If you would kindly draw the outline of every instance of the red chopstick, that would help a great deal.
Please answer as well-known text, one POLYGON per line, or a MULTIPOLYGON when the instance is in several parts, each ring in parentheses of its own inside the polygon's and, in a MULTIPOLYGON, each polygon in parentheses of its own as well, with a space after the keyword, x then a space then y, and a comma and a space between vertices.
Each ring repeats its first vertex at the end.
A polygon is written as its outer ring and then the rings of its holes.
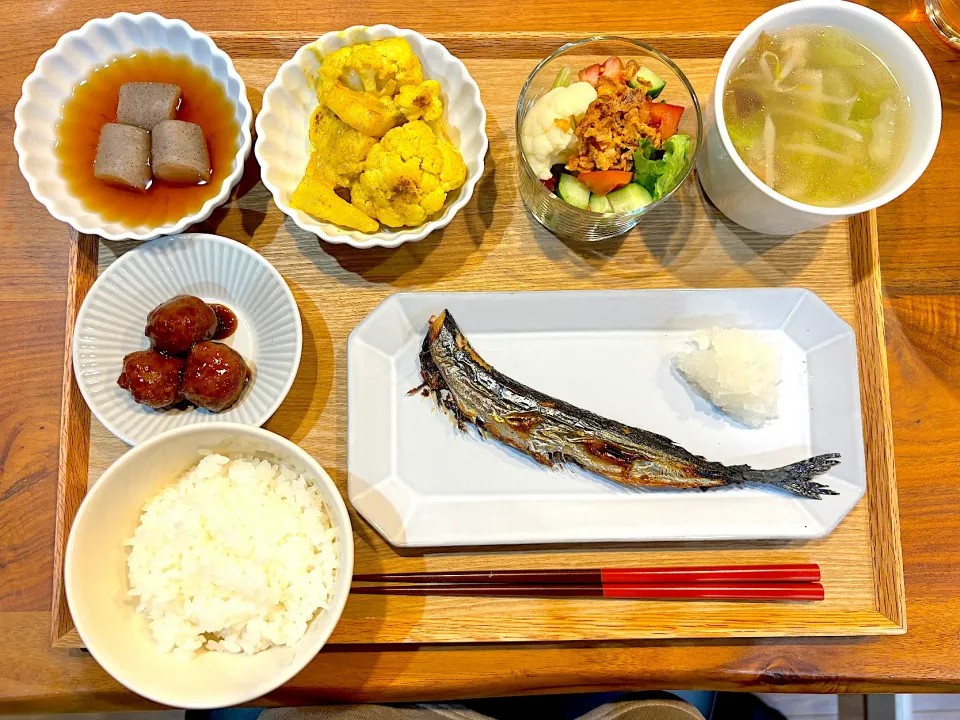
POLYGON ((782 564, 774 565, 706 566, 683 567, 528 570, 510 570, 369 574, 354 575, 354 581, 377 582, 508 584, 524 585, 579 584, 602 586, 621 583, 721 583, 726 584, 748 582, 775 583, 815 583, 821 580, 820 567, 815 564, 782 564))
POLYGON ((820 601, 824 599, 824 588, 818 583, 751 583, 725 584, 709 582, 691 583, 628 583, 607 585, 587 584, 487 584, 383 585, 357 586, 352 588, 352 593, 381 595, 509 597, 580 598, 609 598, 677 600, 770 601, 820 601))

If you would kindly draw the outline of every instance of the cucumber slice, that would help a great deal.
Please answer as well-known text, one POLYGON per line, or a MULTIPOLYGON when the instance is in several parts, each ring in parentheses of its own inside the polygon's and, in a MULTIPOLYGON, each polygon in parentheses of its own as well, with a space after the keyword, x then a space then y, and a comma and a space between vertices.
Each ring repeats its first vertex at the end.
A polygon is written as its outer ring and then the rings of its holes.
POLYGON ((625 187, 609 193, 606 197, 615 212, 619 213, 630 212, 646 206, 653 202, 653 197, 645 188, 635 183, 631 183, 625 187))
POLYGON ((657 98, 664 88, 666 83, 649 68, 642 65, 634 78, 627 83, 632 87, 636 88, 641 82, 649 83, 652 87, 647 91, 647 95, 651 98, 657 98))
POLYGON ((573 206, 585 210, 589 208, 590 191, 573 176, 568 174, 561 174, 557 188, 557 193, 564 201, 573 206))
POLYGON ((613 212, 613 208, 607 197, 594 194, 591 194, 589 200, 589 209, 594 212, 601 213, 609 213, 613 212))

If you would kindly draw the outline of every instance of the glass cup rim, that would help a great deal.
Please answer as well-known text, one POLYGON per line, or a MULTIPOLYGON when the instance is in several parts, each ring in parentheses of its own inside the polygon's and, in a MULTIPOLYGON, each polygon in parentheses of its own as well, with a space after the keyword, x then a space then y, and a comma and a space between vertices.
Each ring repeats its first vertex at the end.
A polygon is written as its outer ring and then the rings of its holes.
MULTIPOLYGON (((937 87, 935 77, 927 61, 910 36, 892 21, 870 8, 845 0, 793 0, 761 14, 738 34, 724 55, 714 83, 712 106, 721 143, 738 170, 756 189, 787 208, 812 215, 838 219, 870 211, 892 201, 911 187, 925 170, 935 151, 937 143, 935 139, 927 156, 922 158, 913 172, 908 173, 889 189, 866 200, 842 206, 821 206, 804 203, 783 195, 764 183, 747 167, 734 146, 727 131, 723 107, 723 96, 734 67, 744 55, 748 39, 782 18, 813 9, 824 8, 833 12, 846 13, 882 27, 892 41, 906 45, 912 45, 919 72, 937 87)), ((940 131, 940 103, 937 104, 937 137, 940 131)), ((822 25, 830 25, 826 20, 822 25)))
POLYGON ((538 63, 528 76, 522 87, 518 98, 515 117, 515 137, 521 165, 520 171, 533 174, 523 148, 521 115, 525 99, 533 80, 545 66, 569 50, 596 42, 622 42, 639 48, 669 67, 681 81, 691 98, 696 117, 697 132, 694 148, 683 176, 670 192, 651 204, 631 211, 616 213, 599 213, 574 207, 551 193, 550 203, 560 203, 564 210, 572 212, 574 216, 595 217, 638 218, 665 202, 684 184, 696 165, 703 143, 703 123, 701 106, 695 90, 686 75, 673 60, 655 48, 641 41, 617 35, 596 35, 563 44, 538 63))

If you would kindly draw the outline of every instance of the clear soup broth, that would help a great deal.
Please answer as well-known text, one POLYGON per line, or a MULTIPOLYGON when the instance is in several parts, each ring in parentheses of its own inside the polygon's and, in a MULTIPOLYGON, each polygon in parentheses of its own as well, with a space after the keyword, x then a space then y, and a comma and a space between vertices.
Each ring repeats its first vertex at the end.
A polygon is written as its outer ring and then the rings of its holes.
POLYGON ((804 26, 762 35, 732 73, 722 100, 727 131, 741 159, 760 180, 783 195, 802 203, 830 207, 854 204, 869 198, 893 176, 910 141, 911 124, 909 98, 883 60, 846 31, 825 26, 804 26))

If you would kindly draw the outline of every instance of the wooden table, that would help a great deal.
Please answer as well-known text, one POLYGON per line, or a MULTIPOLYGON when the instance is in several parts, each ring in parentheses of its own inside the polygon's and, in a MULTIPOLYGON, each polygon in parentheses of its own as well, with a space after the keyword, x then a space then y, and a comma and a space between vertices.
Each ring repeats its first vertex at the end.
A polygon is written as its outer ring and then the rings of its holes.
MULTIPOLYGON (((707 688, 842 692, 945 691, 960 688, 960 412, 960 224, 960 181, 955 153, 960 154, 960 56, 936 40, 920 8, 904 0, 879 0, 868 4, 895 20, 918 42, 933 66, 943 95, 944 120, 939 149, 928 171, 910 192, 878 212, 909 624, 906 636, 852 639, 764 640, 537 646, 331 648, 287 686, 264 699, 269 704, 454 698, 556 691, 707 688)), ((166 0, 121 4, 113 0, 24 0, 0 4, 0 96, 3 108, 0 136, 0 234, 4 254, 0 266, 0 712, 104 710, 150 706, 114 682, 85 652, 49 648, 54 499, 57 464, 68 232, 33 199, 19 172, 12 144, 14 107, 23 81, 41 52, 88 19, 121 11, 156 11, 185 20, 200 30, 296 30, 308 36, 355 24, 385 22, 429 33, 457 30, 556 30, 578 38, 596 31, 638 30, 664 12, 660 4, 611 0, 567 4, 544 0, 507 4, 499 0, 339 3, 189 2, 166 0)), ((775 3, 768 0, 740 0, 734 3, 693 0, 672 6, 658 22, 659 31, 738 30, 775 3)))

